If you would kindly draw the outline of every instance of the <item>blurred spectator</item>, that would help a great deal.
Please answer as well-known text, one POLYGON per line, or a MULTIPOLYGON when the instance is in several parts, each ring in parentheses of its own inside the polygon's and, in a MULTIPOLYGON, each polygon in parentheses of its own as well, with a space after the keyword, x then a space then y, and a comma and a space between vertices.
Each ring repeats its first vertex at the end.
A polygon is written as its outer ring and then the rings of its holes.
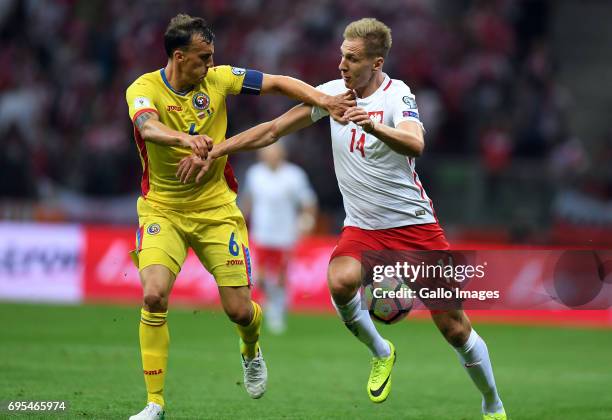
POLYGON ((7 131, 3 134, 3 150, 0 154, 0 197, 19 198, 35 198, 37 194, 35 181, 36 177, 33 159, 32 148, 28 144, 21 132, 15 125, 11 125, 7 131))

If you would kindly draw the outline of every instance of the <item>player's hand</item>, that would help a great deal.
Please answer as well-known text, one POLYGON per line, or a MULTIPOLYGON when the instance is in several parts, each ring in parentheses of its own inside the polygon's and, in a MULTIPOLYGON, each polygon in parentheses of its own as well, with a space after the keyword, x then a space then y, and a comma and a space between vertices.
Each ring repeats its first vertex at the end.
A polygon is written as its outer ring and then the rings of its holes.
POLYGON ((329 96, 324 100, 325 108, 333 119, 342 124, 346 124, 348 121, 344 116, 346 111, 352 107, 356 106, 355 94, 353 90, 348 90, 341 94, 334 96, 329 96))
POLYGON ((298 232, 298 238, 302 238, 309 235, 313 232, 316 222, 316 218, 312 214, 307 212, 303 212, 298 218, 297 222, 298 232))
POLYGON ((361 127, 366 133, 370 133, 374 131, 375 123, 364 109, 359 107, 353 107, 348 109, 343 116, 346 120, 354 123, 361 127))
POLYGON ((199 183, 204 175, 208 172, 212 163, 212 159, 209 157, 203 159, 196 155, 192 154, 182 159, 179 163, 176 175, 183 184, 187 183, 192 181, 195 175, 195 182, 199 183))
POLYGON ((210 150, 212 150, 213 144, 213 140, 209 137, 205 135, 188 135, 183 138, 182 145, 191 149, 193 153, 203 159, 206 159, 210 150))

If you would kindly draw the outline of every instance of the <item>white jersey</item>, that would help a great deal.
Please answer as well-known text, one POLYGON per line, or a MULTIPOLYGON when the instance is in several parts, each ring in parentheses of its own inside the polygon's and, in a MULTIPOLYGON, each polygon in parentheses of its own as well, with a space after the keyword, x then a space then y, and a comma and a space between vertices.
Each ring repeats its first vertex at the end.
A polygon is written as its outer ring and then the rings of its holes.
MULTIPOLYGON (((424 190, 415 169, 415 159, 395 152, 384 143, 374 136, 366 133, 357 125, 353 123, 343 125, 330 118, 331 134, 334 164, 339 187, 342 194, 346 216, 344 225, 370 230, 387 229, 401 226, 431 223, 436 221, 431 201, 424 190)), ((413 121, 421 124, 415 99, 408 86, 403 82, 385 76, 384 80, 376 92, 366 98, 357 98, 357 106, 366 110, 372 119, 394 128, 402 121, 413 121)), ((344 80, 335 80, 316 87, 328 95, 337 95, 346 91, 344 80)), ((313 107, 311 118, 316 121, 328 115, 324 109, 313 107)))
POLYGON ((250 195, 252 203, 250 232, 255 242, 260 245, 278 248, 290 247, 295 243, 298 237, 298 218, 300 207, 316 204, 316 196, 310 185, 306 173, 296 165, 284 162, 275 170, 262 163, 258 163, 250 167, 246 174, 246 191, 250 195))

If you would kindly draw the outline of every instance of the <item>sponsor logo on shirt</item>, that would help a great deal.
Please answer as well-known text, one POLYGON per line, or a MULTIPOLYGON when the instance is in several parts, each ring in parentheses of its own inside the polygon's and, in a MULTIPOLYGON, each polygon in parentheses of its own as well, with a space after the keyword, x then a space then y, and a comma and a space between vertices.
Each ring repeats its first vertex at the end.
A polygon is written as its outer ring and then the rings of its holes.
POLYGON ((412 97, 408 96, 404 96, 402 99, 405 104, 409 106, 408 107, 412 109, 416 109, 417 107, 416 100, 412 97))
POLYGON ((144 97, 136 97, 134 100, 134 109, 139 109, 151 107, 149 98, 144 97))
POLYGON ((226 260, 226 266, 233 266, 240 265, 244 265, 244 260, 242 259, 229 259, 231 260, 226 260))
POLYGON ((182 110, 182 106, 176 105, 168 105, 167 107, 167 111, 170 112, 176 111, 177 112, 181 112, 182 110))
POLYGON ((231 67, 231 71, 234 75, 239 76, 240 76, 246 73, 246 69, 237 67, 231 67))
POLYGON ((426 212, 425 210, 419 210, 415 211, 415 216, 418 217, 423 216, 427 213, 426 212))
POLYGON ((403 117, 409 117, 419 119, 419 116, 418 112, 412 111, 403 111, 402 114, 403 117))
POLYGON ((192 99, 192 104, 195 109, 201 111, 205 110, 209 107, 210 103, 210 98, 205 94, 201 92, 196 92, 198 93, 195 93, 192 99))

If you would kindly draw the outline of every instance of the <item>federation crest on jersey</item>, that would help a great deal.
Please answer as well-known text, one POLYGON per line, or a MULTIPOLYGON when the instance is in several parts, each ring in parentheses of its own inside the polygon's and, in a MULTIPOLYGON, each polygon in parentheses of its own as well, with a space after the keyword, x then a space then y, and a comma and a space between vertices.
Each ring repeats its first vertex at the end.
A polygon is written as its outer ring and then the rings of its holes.
POLYGON ((372 112, 368 112, 368 115, 372 121, 380 123, 383 123, 384 119, 383 120, 384 111, 370 111, 372 112))
POLYGON ((231 70, 232 74, 237 75, 235 76, 240 76, 246 73, 246 69, 237 67, 231 67, 231 70))
POLYGON ((413 109, 417 108, 416 100, 412 97, 408 96, 404 96, 402 99, 405 104, 411 109, 413 109))
POLYGON ((201 111, 205 110, 209 107, 210 103, 210 98, 205 94, 201 92, 197 92, 193 97, 192 100, 192 104, 195 109, 201 111))

